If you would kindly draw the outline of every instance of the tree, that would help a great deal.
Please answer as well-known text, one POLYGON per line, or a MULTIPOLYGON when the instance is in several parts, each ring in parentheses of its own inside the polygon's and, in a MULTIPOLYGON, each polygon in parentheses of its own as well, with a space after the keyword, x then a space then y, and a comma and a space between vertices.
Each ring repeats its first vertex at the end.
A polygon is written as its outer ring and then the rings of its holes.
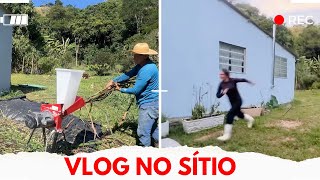
MULTIPOLYGON (((268 34, 272 35, 273 31, 273 20, 272 18, 268 18, 264 15, 261 14, 258 8, 254 7, 249 4, 245 4, 241 3, 235 5, 238 9, 246 15, 268 34)), ((294 42, 295 42, 294 38, 291 32, 283 25, 282 26, 278 26, 277 31, 276 37, 279 42, 284 46, 292 50, 293 51, 295 51, 295 46, 294 42)))
POLYGON ((298 38, 297 43, 297 50, 300 56, 306 56, 306 58, 318 58, 320 55, 320 26, 314 25, 310 25, 305 28, 304 28, 302 32, 298 38))
POLYGON ((54 36, 57 39, 62 39, 62 37, 67 38, 71 38, 73 33, 72 26, 72 22, 76 21, 77 13, 78 15, 79 10, 73 7, 64 7, 60 5, 56 5, 50 8, 48 13, 45 17, 43 21, 44 25, 44 28, 47 27, 50 34, 50 36, 54 36))
POLYGON ((122 0, 108 0, 110 1, 93 6, 91 6, 85 9, 78 14, 77 18, 73 21, 72 25, 73 33, 74 38, 82 38, 82 45, 86 46, 93 43, 98 45, 99 48, 102 48, 106 46, 112 48, 112 46, 118 46, 118 44, 122 43, 124 31, 126 27, 120 15, 121 10, 122 6, 122 0))
POLYGON ((260 12, 258 8, 254 7, 249 4, 243 3, 239 3, 241 4, 236 4, 236 7, 245 14, 250 17, 255 18, 253 19, 259 18, 260 14, 260 12))
POLYGON ((22 35, 16 35, 13 41, 13 53, 14 61, 12 62, 16 72, 21 71, 23 74, 25 72, 25 68, 27 53, 31 48, 29 39, 26 36, 22 35))
POLYGON ((55 5, 58 6, 63 6, 63 2, 60 0, 55 0, 55 5))
POLYGON ((130 35, 138 33, 139 34, 144 31, 148 31, 148 32, 152 31, 147 28, 150 27, 150 26, 154 28, 158 22, 158 0, 123 0, 122 15, 123 18, 126 24, 128 32, 126 32, 130 35))
POLYGON ((28 58, 30 63, 30 74, 34 74, 35 71, 37 71, 37 59, 39 59, 39 53, 34 47, 30 47, 30 50, 27 55, 28 58))
POLYGON ((70 5, 64 7, 61 0, 56 0, 54 3, 35 8, 33 4, 12 4, 6 5, 10 12, 17 14, 28 14, 30 18, 28 27, 18 27, 14 28, 13 40, 14 44, 12 66, 15 72, 30 73, 49 73, 56 67, 70 68, 79 64, 93 68, 101 75, 126 70, 133 66, 128 51, 137 42, 145 41, 150 43, 153 48, 157 48, 158 22, 158 0, 132 0, 135 2, 125 1, 130 4, 123 5, 124 0, 109 0, 83 9, 79 9, 70 5), (132 22, 130 21, 140 19, 132 22))

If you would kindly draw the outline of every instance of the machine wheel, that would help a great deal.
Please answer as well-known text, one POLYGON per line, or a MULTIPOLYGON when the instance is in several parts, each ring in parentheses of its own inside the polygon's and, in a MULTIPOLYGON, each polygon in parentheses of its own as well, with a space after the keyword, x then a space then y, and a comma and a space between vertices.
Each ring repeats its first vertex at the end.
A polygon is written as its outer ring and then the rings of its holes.
POLYGON ((53 130, 48 134, 46 142, 45 151, 50 153, 54 153, 56 152, 57 144, 57 140, 59 133, 55 130, 53 130))

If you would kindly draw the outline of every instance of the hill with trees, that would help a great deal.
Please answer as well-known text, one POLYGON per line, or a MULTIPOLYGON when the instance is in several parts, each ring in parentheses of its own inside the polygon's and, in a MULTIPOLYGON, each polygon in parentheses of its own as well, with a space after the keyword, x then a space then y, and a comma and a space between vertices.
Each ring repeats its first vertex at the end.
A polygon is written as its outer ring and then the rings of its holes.
POLYGON ((18 73, 35 74, 51 73, 55 67, 71 68, 72 67, 86 67, 93 71, 98 75, 104 75, 116 72, 121 72, 126 70, 131 66, 130 55, 128 51, 137 41, 144 41, 149 43, 154 49, 158 48, 158 0, 110 0, 96 5, 90 6, 84 9, 79 9, 69 5, 64 6, 61 0, 57 0, 53 3, 37 7, 32 4, 7 4, 6 8, 14 14, 28 14, 30 18, 28 27, 17 27, 14 29, 13 50, 13 71, 18 73))
MULTIPOLYGON (((298 56, 296 70, 296 89, 320 89, 320 26, 315 24, 312 25, 301 25, 288 28, 284 25, 278 27, 276 37, 279 42, 293 52, 298 56)), ((271 35, 272 33, 273 19, 267 17, 260 12, 259 9, 248 4, 241 4, 234 4, 239 10, 245 14, 265 31, 271 35)))
MULTIPOLYGON (((143 41, 148 42, 154 50, 158 48, 158 0, 110 0, 96 5, 90 6, 84 9, 79 9, 69 5, 64 6, 61 0, 56 0, 55 3, 46 4, 40 7, 34 7, 33 3, 27 4, 11 4, 6 6, 11 12, 16 14, 23 13, 29 14, 30 18, 29 26, 25 27, 16 27, 14 30, 14 38, 13 61, 12 65, 14 73, 39 74, 52 73, 55 67, 72 68, 72 67, 89 69, 97 75, 104 75, 126 71, 132 66, 132 62, 128 60, 132 58, 128 51, 136 42, 143 41)), ((299 57, 297 63, 297 88, 301 89, 320 88, 320 26, 315 24, 313 25, 302 25, 289 28, 283 25, 278 27, 277 35, 277 39, 280 43, 294 52, 299 57)), ((233 4, 266 32, 272 34, 273 19, 262 14, 257 8, 247 4, 233 4)))

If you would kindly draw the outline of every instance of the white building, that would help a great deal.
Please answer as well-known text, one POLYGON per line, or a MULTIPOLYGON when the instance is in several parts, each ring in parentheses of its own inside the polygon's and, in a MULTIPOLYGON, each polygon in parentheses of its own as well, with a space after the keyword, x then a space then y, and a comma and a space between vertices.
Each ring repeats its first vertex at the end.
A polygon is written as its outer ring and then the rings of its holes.
MULTIPOLYGON (((10 26, 3 26, 1 22, 0 27, 0 92, 9 90, 10 89, 11 75, 11 70, 12 52, 12 27, 10 26)), ((4 16, 2 15, 4 14, 8 14, 7 10, 0 4, 0 17, 4 16)))
POLYGON ((246 16, 225 0, 163 0, 162 3, 162 75, 162 89, 168 90, 168 93, 163 93, 162 98, 162 111, 165 116, 173 118, 178 117, 187 117, 191 115, 194 106, 196 102, 196 91, 202 89, 200 95, 203 103, 208 110, 214 104, 218 102, 220 103, 219 109, 226 112, 230 107, 227 97, 216 99, 215 95, 220 82, 219 75, 220 69, 225 68, 231 70, 231 77, 246 78, 256 83, 255 87, 242 83, 237 86, 243 99, 243 107, 258 106, 269 101, 272 94, 276 97, 280 103, 287 103, 292 101, 294 97, 295 71, 295 63, 296 59, 295 55, 283 46, 277 43, 276 46, 276 57, 275 69, 274 88, 272 88, 273 70, 273 39, 270 35, 266 33, 246 16))

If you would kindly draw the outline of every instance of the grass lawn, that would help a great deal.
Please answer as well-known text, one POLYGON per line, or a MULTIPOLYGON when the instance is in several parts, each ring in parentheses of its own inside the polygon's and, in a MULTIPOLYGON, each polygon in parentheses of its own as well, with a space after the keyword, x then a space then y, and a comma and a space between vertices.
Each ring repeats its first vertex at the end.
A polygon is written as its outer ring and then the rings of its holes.
MULTIPOLYGON (((8 95, 2 98, 2 99, 14 96, 21 95, 21 91, 26 95, 28 99, 39 102, 56 103, 56 77, 53 75, 34 75, 12 74, 12 92, 8 95), (36 84, 46 86, 46 90, 34 89, 27 89, 18 87, 17 84, 36 84)), ((95 122, 102 125, 104 131, 110 130, 120 121, 130 102, 131 96, 126 94, 122 94, 118 92, 115 92, 106 99, 93 105, 92 113, 91 114, 95 122)), ((115 147, 122 145, 135 145, 136 142, 135 137, 136 122, 138 115, 137 107, 133 104, 127 118, 127 122, 124 127, 120 127, 109 136, 108 139, 102 139, 102 142, 98 145, 97 150, 115 147), (113 141, 109 140, 113 138, 113 141)), ((6 150, 0 147, 0 154, 6 152, 16 152, 24 148, 24 142, 26 142, 29 131, 22 126, 16 125, 8 120, 0 120, 0 146, 6 142, 13 142, 12 146, 6 150)), ((92 76, 88 79, 82 79, 78 94, 80 96, 87 98, 93 95, 104 88, 105 84, 116 75, 110 76, 92 76)), ((36 139, 32 144, 31 151, 42 151, 42 147, 40 139, 36 139)), ((75 115, 83 119, 89 119, 87 109, 83 107, 83 109, 75 113, 75 115)))
POLYGON ((184 133, 181 125, 170 128, 170 137, 185 145, 193 147, 218 146, 227 151, 246 152, 256 152, 293 160, 300 161, 312 158, 320 157, 320 91, 313 90, 311 91, 296 91, 294 102, 290 104, 273 110, 266 115, 258 118, 256 118, 256 123, 254 129, 248 129, 245 122, 240 120, 235 122, 232 140, 226 143, 217 142, 216 138, 223 133, 223 127, 219 127, 188 135, 184 133))

